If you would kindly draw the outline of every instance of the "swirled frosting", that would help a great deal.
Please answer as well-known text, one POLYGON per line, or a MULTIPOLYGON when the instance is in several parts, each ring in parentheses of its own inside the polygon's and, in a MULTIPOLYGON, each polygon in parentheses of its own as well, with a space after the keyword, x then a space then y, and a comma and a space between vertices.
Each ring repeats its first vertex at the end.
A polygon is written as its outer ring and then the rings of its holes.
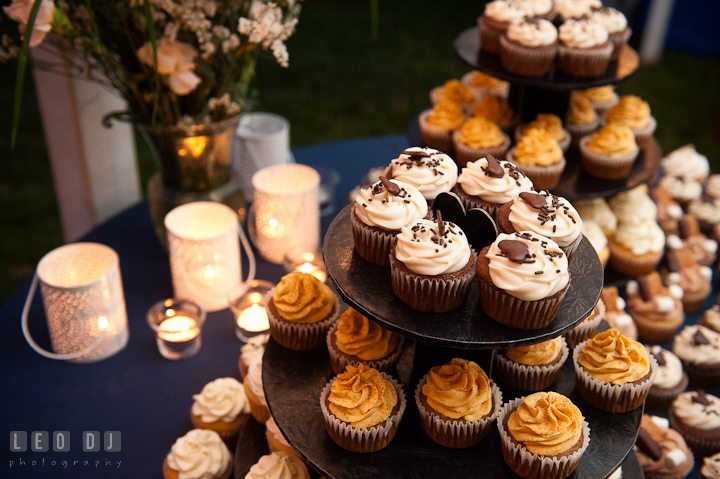
POLYGON ((402 154, 397 158, 391 161, 390 168, 394 179, 414 186, 428 200, 434 200, 438 194, 451 191, 457 182, 458 174, 457 164, 447 155, 437 150, 429 148, 412 147, 404 150, 410 152, 418 151, 428 155, 427 157, 402 154))
POLYGON ((510 161, 498 160, 505 173, 500 179, 486 174, 488 163, 487 158, 482 158, 474 162, 470 162, 462 169, 458 182, 462 187, 463 191, 469 195, 478 197, 488 202, 496 204, 505 204, 515 198, 522 192, 532 192, 534 187, 531 180, 520 171, 510 161))
POLYGON ((348 365, 345 372, 338 375, 332 384, 330 393, 328 397, 330 412, 335 415, 338 419, 358 428, 371 427, 388 419, 398 401, 398 396, 393 384, 384 379, 378 371, 361 363, 359 366, 348 365))
POLYGON ((245 479, 310 479, 306 466, 299 457, 282 452, 274 452, 268 455, 262 456, 256 464, 252 466, 245 479))
POLYGON ((365 361, 377 360, 387 356, 396 350, 400 339, 397 334, 383 328, 371 321, 351 307, 342 314, 335 334, 337 348, 343 353, 357 357, 365 361))
POLYGON ((467 80, 469 85, 478 89, 487 90, 495 90, 499 91, 505 89, 510 85, 506 82, 478 71, 472 71, 467 80))
POLYGON ((720 223, 720 199, 708 197, 704 197, 699 200, 693 200, 688 206, 688 213, 696 217, 698 220, 712 224, 720 223))
POLYGON ((545 196, 545 206, 539 209, 534 208, 522 198, 515 199, 510 207, 509 220, 516 231, 530 231, 549 238, 562 247, 568 246, 576 240, 582 233, 583 222, 579 214, 568 200, 551 194, 543 190, 540 195, 545 196))
POLYGON ((617 218, 620 223, 638 223, 649 220, 655 220, 657 217, 657 207, 645 190, 640 187, 635 188, 619 194, 611 198, 608 202, 610 208, 617 218))
POLYGON ((529 21, 525 20, 512 22, 508 27, 506 34, 508 39, 521 45, 534 48, 538 47, 551 45, 556 42, 558 36, 558 32, 556 28, 550 21, 543 19, 539 19, 536 21, 529 21))
POLYGON ((653 220, 644 220, 638 223, 621 223, 614 234, 612 240, 630 251, 636 255, 643 255, 652 252, 659 252, 664 248, 665 242, 665 237, 664 233, 657 223, 653 220))
POLYGON ((534 301, 551 296, 562 290, 568 283, 570 279, 567 257, 554 241, 529 231, 523 231, 513 234, 507 234, 501 233, 489 248, 487 255, 489 262, 489 274, 494 285, 515 297, 525 301, 534 301), (520 241, 526 244, 531 257, 522 263, 517 263, 510 260, 500 248, 499 243, 504 240, 520 241))
POLYGON ((178 478, 183 479, 203 479, 223 477, 232 464, 232 458, 228 449, 218 434, 214 431, 202 429, 193 429, 183 436, 177 439, 166 459, 169 467, 179 473, 178 478))
POLYGON ((682 304, 679 298, 672 294, 671 290, 662 286, 659 276, 657 272, 653 272, 646 276, 647 284, 652 284, 650 298, 646 300, 640 293, 638 282, 634 280, 629 281, 626 287, 626 291, 628 296, 627 306, 633 315, 641 317, 646 320, 655 322, 672 321, 682 315, 683 309, 682 304))
POLYGON ((647 455, 641 449, 637 453, 637 458, 644 472, 649 475, 654 474, 666 477, 681 477, 689 471, 688 461, 691 454, 684 439, 680 433, 668 427, 661 427, 649 415, 643 415, 641 425, 642 429, 661 447, 661 455, 657 460, 647 455))
POLYGON ((638 151, 638 147, 635 140, 635 136, 630 128, 615 123, 611 123, 591 135, 586 145, 588 149, 600 154, 612 157, 621 157, 638 151))
POLYGON ((505 136, 500 128, 490 121, 484 118, 470 118, 465 121, 458 132, 458 139, 463 143, 473 148, 486 148, 498 146, 503 144, 505 140, 505 136))
POLYGON ((400 187, 400 193, 396 195, 390 194, 381 181, 361 190, 355 199, 355 215, 365 224, 393 231, 399 231, 401 227, 412 223, 417 220, 426 216, 428 211, 427 201, 422 194, 415 186, 396 179, 388 180, 400 187))
POLYGON ((329 316, 334 306, 334 296, 329 287, 321 282, 311 274, 300 272, 293 272, 284 276, 273 291, 272 299, 275 307, 282 318, 295 323, 313 323, 323 320, 329 316))
POLYGON ((455 358, 449 363, 433 367, 428 374, 426 383, 422 388, 422 392, 426 397, 429 406, 439 413, 452 419, 463 419, 469 421, 477 420, 490 413, 493 406, 493 401, 490 383, 486 373, 474 362, 455 358))
POLYGON ((664 187, 669 192, 673 199, 683 202, 695 200, 701 197, 702 193, 702 184, 692 180, 685 180, 681 177, 664 176, 660 181, 660 186, 664 187))
POLYGON ((229 377, 227 378, 219 378, 205 385, 202 390, 201 393, 193 396, 194 402, 191 410, 192 414, 201 418, 204 423, 210 423, 218 421, 222 421, 228 423, 235 421, 240 413, 250 413, 249 408, 242 384, 235 379, 229 377))
POLYGON ((703 459, 704 463, 701 469, 701 476, 705 479, 720 479, 720 453, 717 453, 709 457, 706 457, 703 459))
POLYGON ((532 345, 508 349, 504 351, 505 356, 511 360, 517 363, 533 366, 538 366, 550 363, 558 357, 562 349, 562 336, 556 338, 532 345))
POLYGON ((396 236, 395 253, 396 258, 412 271, 420 275, 436 276, 442 274, 453 273, 462 269, 469 262, 471 252, 467 238, 460 228, 451 222, 444 222, 444 232, 441 237, 438 233, 438 223, 428 220, 419 220, 414 225, 402 228, 401 232, 396 236))
POLYGON ((673 351, 681 360, 691 364, 710 365, 720 364, 720 334, 708 328, 698 325, 687 325, 673 338, 673 351), (697 335, 699 331, 707 340, 707 344, 697 341, 697 335))
POLYGON ((615 230, 617 226, 617 218, 604 198, 596 198, 598 199, 578 201, 573 204, 583 220, 590 220, 596 222, 603 230, 606 236, 612 234, 615 230))
POLYGON ((710 394, 705 395, 710 405, 705 405, 699 402, 693 401, 693 398, 698 392, 683 392, 674 401, 672 405, 671 412, 684 423, 691 427, 705 431, 714 430, 720 428, 720 399, 710 394))
POLYGON ((707 180, 705 186, 705 194, 713 198, 720 198, 720 174, 712 174, 707 180))
POLYGON ((623 95, 618 103, 610 108, 606 113, 606 119, 608 123, 617 123, 621 125, 626 126, 634 130, 643 128, 647 126, 651 115, 649 104, 636 95, 623 95))
POLYGON ((720 331, 720 305, 717 304, 708 309, 703 313, 701 321, 702 321, 703 325, 717 332, 720 331))
POLYGON ((247 343, 241 347, 241 357, 244 364, 249 367, 254 361, 261 359, 264 353, 265 346, 271 334, 261 334, 248 339, 247 343))
POLYGON ((281 444, 290 447, 290 446, 286 439, 282 434, 279 429, 273 417, 269 418, 266 423, 266 429, 269 434, 273 436, 273 438, 281 444))
POLYGON ((472 113, 473 117, 482 117, 502 127, 508 126, 512 121, 514 113, 512 109, 505 98, 493 95, 485 95, 473 106, 472 113))
POLYGON ((520 0, 528 15, 536 16, 540 16, 548 14, 552 10, 553 4, 553 0, 520 0))
POLYGON ((597 8, 602 6, 601 0, 555 0, 553 7, 554 11, 559 14, 565 19, 576 18, 589 14, 592 8, 597 8))
POLYGON ((553 114, 539 113, 536 118, 528 124, 527 128, 538 128, 546 130, 556 141, 560 142, 565 138, 566 134, 562 126, 562 120, 557 116, 553 114))
POLYGON ((428 114, 427 119, 428 124, 440 129, 450 131, 456 129, 463 123, 465 116, 461 106, 453 102, 445 100, 442 100, 434 105, 432 109, 428 114))
POLYGON ((580 20, 568 19, 558 29, 558 35, 561 42, 567 47, 585 49, 594 47, 605 44, 608 40, 608 30, 602 25, 594 21, 583 19, 580 20))
POLYGON ((650 372, 650 362, 647 351, 643 345, 622 335, 615 329, 610 329, 597 335, 586 343, 579 355, 578 362, 593 378, 601 382, 619 385, 640 380, 650 372))
POLYGON ((259 400, 261 404, 265 406, 267 405, 264 393, 262 378, 262 359, 252 363, 245 378, 245 383, 253 394, 259 400))
POLYGON ((474 101, 476 98, 473 92, 466 86, 457 79, 451 79, 445 83, 438 93, 439 99, 449 101, 461 105, 468 104, 474 101))
POLYGON ((522 20, 526 14, 526 11, 522 4, 512 0, 495 0, 485 4, 484 15, 497 21, 509 23, 515 21, 522 20))
POLYGON ((615 93, 613 85, 604 85, 606 86, 595 87, 584 90, 582 92, 592 103, 596 104, 605 103, 609 103, 614 102, 619 100, 617 93, 615 93))
POLYGON ((597 114, 590 100, 586 96, 581 93, 573 92, 570 99, 569 112, 567 116, 567 122, 571 124, 580 125, 584 125, 593 123, 597 121, 597 114))
POLYGON ((670 389, 675 387, 680 383, 683 378, 683 369, 680 359, 673 353, 664 349, 657 345, 646 346, 650 353, 655 356, 662 354, 664 360, 664 364, 658 366, 658 370, 653 382, 653 386, 665 389, 670 389))
POLYGON ((596 21, 605 27, 610 34, 624 31, 627 27, 627 20, 624 14, 616 9, 611 7, 602 7, 602 8, 594 10, 591 15, 592 20, 596 21))
POLYGON ((518 142, 514 151, 514 157, 517 162, 526 165, 537 165, 548 166, 560 162, 563 157, 563 153, 557 142, 550 133, 543 129, 537 128, 528 128, 524 133, 520 141, 518 142))
POLYGON ((600 226, 592 220, 583 220, 582 234, 588 239, 595 250, 599 253, 603 251, 608 246, 608 241, 600 226))
POLYGON ((510 434, 515 440, 523 444, 528 451, 535 454, 549 456, 559 455, 569 450, 581 439, 582 433, 583 416, 579 409, 566 397, 556 392, 538 392, 525 397, 524 401, 511 413, 507 421, 507 427, 510 434))

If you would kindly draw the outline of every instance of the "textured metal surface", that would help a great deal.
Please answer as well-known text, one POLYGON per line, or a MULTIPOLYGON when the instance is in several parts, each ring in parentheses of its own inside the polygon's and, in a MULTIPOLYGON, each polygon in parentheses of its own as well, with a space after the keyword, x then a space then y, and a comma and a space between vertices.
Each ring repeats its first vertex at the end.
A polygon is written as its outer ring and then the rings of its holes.
MULTIPOLYGON (((327 349, 321 348, 304 352, 296 352, 283 348, 271 339, 267 344, 263 364, 263 379, 265 394, 273 417, 287 439, 308 463, 329 479, 473 477, 470 471, 482 471, 482 477, 489 479, 512 479, 517 477, 503 460, 498 430, 494 426, 487 437, 477 446, 462 450, 444 448, 432 441, 422 429, 414 401, 414 388, 420 377, 433 366, 441 364, 456 356, 477 361, 485 370, 489 369, 489 351, 461 351, 434 347, 418 344, 411 390, 406 390, 408 405, 393 442, 386 449, 370 454, 359 454, 348 452, 335 444, 325 430, 319 402, 320 391, 333 376, 327 349)), ((571 479, 601 479, 607 477, 624 459, 633 446, 642 416, 642 407, 629 413, 615 414, 603 412, 587 404, 575 390, 575 377, 571 360, 566 362, 557 381, 548 388, 566 395, 577 405, 590 425, 591 441, 571 479)), ((522 395, 507 388, 502 388, 504 402, 522 395)), ((628 474, 623 477, 642 477, 628 474)))
POLYGON ((325 238, 323 251, 328 275, 345 301, 364 314, 387 328, 424 343, 457 348, 472 349, 506 348, 535 343, 552 338, 575 324, 591 311, 599 298, 603 283, 603 269, 596 253, 587 239, 583 239, 570 265, 571 283, 558 315, 550 324, 540 329, 529 331, 510 328, 489 318, 482 309, 479 300, 479 277, 475 277, 468 298, 458 309, 445 313, 425 313, 414 310, 402 302, 393 294, 389 268, 375 265, 364 260, 355 251, 351 232, 350 213, 351 206, 347 206, 339 213, 330 226, 325 238))

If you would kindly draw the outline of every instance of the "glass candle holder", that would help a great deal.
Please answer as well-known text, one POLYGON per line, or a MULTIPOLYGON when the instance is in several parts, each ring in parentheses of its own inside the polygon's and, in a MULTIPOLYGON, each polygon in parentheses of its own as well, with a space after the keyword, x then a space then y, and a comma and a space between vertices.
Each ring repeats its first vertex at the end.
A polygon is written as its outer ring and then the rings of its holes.
POLYGON ((186 300, 169 299, 157 303, 147 312, 147 322, 155 332, 158 348, 161 355, 168 359, 175 360, 186 359, 194 356, 199 352, 201 345, 201 331, 206 318, 206 313, 203 307, 196 303, 186 300))
POLYGON ((268 315, 264 306, 265 295, 275 287, 273 283, 262 280, 253 280, 249 288, 245 285, 231 290, 228 296, 230 307, 234 314, 236 335, 241 341, 246 342, 252 337, 267 332, 269 329, 268 315))
POLYGON ((324 283, 327 277, 324 261, 320 252, 317 248, 299 246, 291 249, 286 253, 283 264, 287 273, 298 272, 298 271, 311 274, 324 283))

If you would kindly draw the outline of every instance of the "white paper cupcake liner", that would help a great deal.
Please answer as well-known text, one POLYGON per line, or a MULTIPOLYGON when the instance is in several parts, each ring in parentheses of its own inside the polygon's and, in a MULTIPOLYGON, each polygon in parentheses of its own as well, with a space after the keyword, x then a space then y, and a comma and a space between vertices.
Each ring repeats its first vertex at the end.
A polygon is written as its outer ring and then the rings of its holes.
POLYGON ((336 378, 331 379, 322 390, 320 398, 320 403, 326 429, 333 441, 341 447, 350 451, 364 453, 377 451, 387 446, 393 438, 406 407, 406 399, 403 389, 395 379, 380 371, 380 373, 384 379, 391 382, 397 393, 399 407, 398 412, 379 425, 365 428, 356 428, 334 416, 329 410, 326 404, 326 400, 330 393, 331 387, 336 378))
POLYGON ((650 377, 638 384, 627 383, 620 385, 602 382, 595 379, 579 364, 578 359, 581 352, 589 340, 586 340, 575 348, 573 352, 573 359, 576 378, 576 388, 580 394, 587 402, 601 410, 614 413, 627 412, 635 409, 643 404, 648 394, 658 370, 658 366, 654 357, 650 353, 650 377))
POLYGON ((372 360, 350 359, 344 355, 332 345, 332 337, 338 329, 340 322, 333 323, 326 336, 326 341, 334 373, 339 374, 345 371, 346 366, 350 365, 357 366, 362 363, 370 367, 386 373, 391 374, 396 366, 404 345, 404 337, 399 335, 399 341, 395 350, 391 354, 384 358, 377 360, 372 360))
POLYGON ((630 173, 633 165, 639 153, 639 149, 636 144, 633 151, 620 156, 614 157, 604 154, 598 153, 587 147, 587 144, 591 138, 591 134, 581 138, 579 145, 583 169, 589 174, 594 177, 604 179, 619 179, 627 177, 630 173))
MULTIPOLYGON (((564 339, 566 340, 569 348, 574 349, 577 344, 586 340, 594 336, 600 324, 604 318, 605 310, 604 306, 600 313, 596 314, 594 318, 582 321, 573 328, 563 334, 564 339)), ((592 315, 595 310, 594 308, 590 314, 592 315)))
POLYGON ((594 132, 599 128, 600 124, 600 118, 596 117, 595 121, 589 123, 583 124, 575 124, 566 122, 565 127, 571 135, 572 139, 571 144, 577 146, 583 136, 585 136, 594 132))
POLYGON ((523 445, 514 443, 504 425, 505 417, 514 410, 524 401, 525 397, 513 399, 503 407, 497 419, 498 429, 500 433, 503 455, 507 464, 519 475, 527 479, 561 479, 568 476, 575 468, 579 462, 580 458, 590 444, 590 431, 589 424, 583 420, 582 429, 582 446, 572 454, 559 456, 542 456, 528 451, 523 445))
POLYGON ((569 350, 565 338, 561 337, 562 345, 560 353, 560 359, 554 363, 546 365, 525 365, 511 360, 497 350, 494 350, 494 363, 497 373, 497 377, 499 381, 515 389, 526 391, 539 391, 545 389, 556 380, 562 367, 569 356, 569 350))
POLYGON ((462 420, 454 421, 442 419, 433 412, 428 410, 422 403, 421 398, 422 387, 426 384, 428 375, 426 373, 418 384, 415 391, 415 400, 420 416, 421 425, 431 439, 437 443, 446 447, 457 448, 465 448, 474 446, 483 440, 489 431, 492 424, 500 413, 502 406, 502 393, 497 385, 491 379, 490 382, 493 405, 492 413, 484 418, 472 421, 466 421, 462 420))
POLYGON ((381 231, 364 224, 357 216, 353 210, 351 213, 352 232, 354 241, 355 249, 362 258, 374 264, 385 266, 389 266, 389 256, 396 237, 397 231, 381 231))
POLYGON ((322 345, 325 340, 328 330, 338 318, 340 314, 340 302, 337 295, 333 294, 334 306, 332 313, 329 317, 321 321, 314 323, 295 323, 276 317, 269 306, 274 290, 274 288, 265 295, 264 305, 268 316, 270 328, 270 333, 274 340, 284 347, 294 350, 310 350, 322 345))

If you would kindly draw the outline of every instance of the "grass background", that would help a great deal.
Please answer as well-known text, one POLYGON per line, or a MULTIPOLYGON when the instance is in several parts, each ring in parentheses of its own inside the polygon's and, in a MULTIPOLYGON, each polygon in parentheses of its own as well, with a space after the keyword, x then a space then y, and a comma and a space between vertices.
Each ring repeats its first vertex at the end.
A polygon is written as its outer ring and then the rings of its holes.
MULTIPOLYGON (((280 69, 268 53, 259 60, 256 84, 260 94, 257 110, 275 112, 290 120, 292 146, 356 137, 405 133, 410 122, 429 103, 428 94, 431 88, 469 71, 453 51, 452 42, 461 31, 474 25, 484 2, 416 0, 412 2, 380 1, 379 40, 371 40, 370 3, 357 1, 305 0, 297 32, 288 42, 290 69, 280 69)), ((0 244, 0 304, 33 273, 36 263, 46 252, 63 243, 55 196, 31 74, 27 76, 18 144, 13 152, 9 149, 9 138, 16 64, 0 65, 0 244)), ((699 151, 708 156, 714 172, 720 172, 720 143, 718 139, 718 113, 720 109, 720 59, 695 57, 677 52, 667 52, 658 64, 644 67, 617 87, 619 94, 634 93, 648 101, 658 122, 656 136, 665 152, 693 142, 699 151)), ((143 186, 156 168, 142 140, 138 136, 139 163, 143 186)))

